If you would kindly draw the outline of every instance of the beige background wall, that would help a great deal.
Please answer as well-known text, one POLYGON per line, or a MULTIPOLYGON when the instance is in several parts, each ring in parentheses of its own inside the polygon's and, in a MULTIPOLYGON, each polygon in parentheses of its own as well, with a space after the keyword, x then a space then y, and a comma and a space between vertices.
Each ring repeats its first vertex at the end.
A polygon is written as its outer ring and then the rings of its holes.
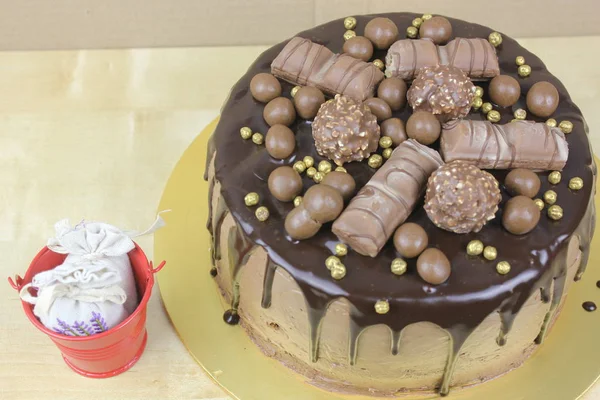
POLYGON ((600 0, 342 0, 66 0, 0 0, 0 50, 147 47, 213 45, 270 44, 290 36, 299 31, 332 19, 349 15, 390 11, 408 11, 436 13, 457 17, 487 25, 516 37, 595 35, 600 34, 600 0))

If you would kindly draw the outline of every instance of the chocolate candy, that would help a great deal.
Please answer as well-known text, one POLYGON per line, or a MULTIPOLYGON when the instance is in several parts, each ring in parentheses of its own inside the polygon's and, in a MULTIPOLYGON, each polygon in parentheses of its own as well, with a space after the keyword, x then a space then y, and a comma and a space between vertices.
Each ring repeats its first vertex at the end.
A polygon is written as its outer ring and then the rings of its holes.
POLYGON ((397 40, 399 32, 398 28, 394 22, 388 18, 382 17, 376 17, 369 21, 365 27, 364 36, 372 42, 377 49, 387 49, 397 40))
POLYGON ((538 207, 531 198, 524 196, 515 196, 508 201, 505 206, 503 212, 502 224, 506 230, 515 235, 523 235, 533 230, 539 221, 541 213, 538 207))
POLYGON ((302 190, 302 179, 298 173, 292 167, 286 166, 281 166, 271 172, 268 179, 268 187, 272 195, 277 199, 284 202, 291 202, 302 190))
POLYGON ((493 124, 487 121, 453 121, 445 125, 441 137, 440 150, 446 162, 459 159, 471 162, 483 169, 503 169, 522 168, 538 170, 562 170, 568 158, 569 150, 563 133, 560 129, 551 127, 544 123, 536 123, 532 121, 516 121, 503 125, 493 124))
POLYGON ((551 116, 557 108, 559 103, 559 94, 557 89, 552 83, 545 81, 541 81, 534 84, 527 93, 526 102, 528 109, 536 116, 545 118, 551 116))
POLYGON ((335 171, 330 171, 324 178, 321 183, 322 185, 326 185, 331 187, 338 191, 342 196, 347 201, 354 193, 356 185, 354 178, 348 173, 335 171))
POLYGON ((417 271, 420 277, 426 282, 433 285, 438 285, 445 282, 449 278, 451 271, 451 266, 449 261, 443 252, 435 248, 430 248, 423 251, 417 260, 417 271))
POLYGON ((265 107, 263 111, 263 117, 267 123, 271 126, 278 124, 282 124, 288 126, 292 124, 296 117, 295 107, 290 99, 283 97, 277 97, 269 102, 265 107))
POLYGON ((301 205, 293 209, 286 217, 284 225, 285 230, 293 239, 302 240, 312 237, 318 232, 322 225, 322 224, 312 219, 308 211, 301 205))
POLYGON ((382 121, 391 118, 392 114, 392 111, 390 107, 384 100, 377 98, 372 97, 366 100, 364 104, 368 106, 372 114, 376 116, 377 121, 382 121))
POLYGON ((527 169, 517 168, 508 173, 505 179, 505 185, 508 192, 513 196, 522 195, 531 198, 535 197, 539 191, 541 185, 541 181, 536 173, 527 169))
POLYGON ((253 97, 258 101, 265 103, 267 103, 275 98, 280 96, 282 91, 281 85, 277 78, 272 75, 268 73, 259 73, 253 77, 250 83, 250 90, 253 97))
POLYGON ((329 186, 318 184, 308 189, 303 198, 302 206, 308 211, 312 219, 320 223, 326 223, 332 221, 338 217, 342 211, 344 205, 342 195, 335 189, 329 186))
POLYGON ((441 125, 439 121, 432 113, 425 111, 415 111, 409 118, 406 124, 406 132, 409 137, 416 140, 420 143, 425 145, 429 145, 435 142, 439 138, 441 131, 441 125))
POLYGON ((389 137, 392 139, 394 146, 398 146, 408 138, 405 129, 405 124, 401 119, 397 118, 391 118, 382 122, 380 126, 381 130, 381 135, 389 137))
POLYGON ((448 42, 452 36, 452 26, 448 19, 440 16, 435 16, 427 20, 422 23, 419 30, 419 34, 421 38, 427 38, 432 40, 435 44, 439 45, 444 44, 448 42))
POLYGON ((370 60, 373 55, 373 45, 370 40, 363 36, 356 36, 344 42, 343 49, 342 47, 343 52, 355 58, 366 62, 370 60))
POLYGON ((265 140, 265 144, 267 151, 273 158, 280 159, 284 159, 290 156, 294 152, 296 144, 294 133, 287 126, 279 124, 274 124, 267 132, 265 140))
POLYGON ((392 111, 399 111, 406 103, 407 86, 403 79, 393 77, 382 80, 377 90, 377 96, 388 104, 392 111))
POLYGON ((420 226, 414 223, 405 223, 399 227, 394 234, 393 239, 394 246, 400 255, 406 258, 412 258, 416 257, 424 251, 428 244, 428 236, 424 229, 420 226))
POLYGON ((508 75, 498 75, 490 81, 488 92, 490 97, 493 102, 502 107, 509 107, 515 104, 519 99, 521 92, 520 84, 516 79, 508 75))
POLYGON ((304 119, 311 119, 315 117, 320 107, 325 101, 324 94, 317 88, 309 86, 306 86, 299 89, 294 96, 293 101, 297 112, 300 117, 304 119))

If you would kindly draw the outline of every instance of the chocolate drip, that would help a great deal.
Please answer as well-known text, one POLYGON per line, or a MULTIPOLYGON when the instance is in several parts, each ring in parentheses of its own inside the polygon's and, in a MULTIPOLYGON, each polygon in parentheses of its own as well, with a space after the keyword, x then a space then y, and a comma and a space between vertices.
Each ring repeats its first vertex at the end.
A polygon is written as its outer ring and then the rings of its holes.
POLYGON ((306 301, 309 326, 309 349, 310 361, 314 363, 318 361, 319 356, 319 352, 320 336, 322 326, 322 322, 327 310, 330 303, 325 307, 318 307, 314 308, 309 305, 308 301, 306 301))
POLYGON ((231 309, 237 312, 240 298, 239 273, 242 267, 247 264, 249 258, 257 247, 247 240, 245 235, 241 234, 240 229, 237 225, 229 229, 228 248, 228 254, 230 274, 233 280, 232 285, 232 290, 231 309))
POLYGON ((212 202, 213 196, 215 182, 214 178, 209 181, 209 187, 208 194, 209 192, 208 211, 208 216, 206 226, 206 230, 207 228, 210 232, 211 230, 211 240, 212 238, 213 214, 213 200, 212 202))
POLYGON ((263 286, 262 300, 261 303, 262 308, 268 308, 271 306, 272 290, 275 274, 277 269, 277 265, 268 257, 266 262, 263 286))
POLYGON ((399 348, 401 337, 401 332, 399 331, 392 331, 391 351, 392 355, 397 355, 399 352, 399 348))
POLYGON ((358 342, 361 334, 363 333, 364 329, 359 326, 354 322, 353 318, 350 318, 349 321, 350 325, 349 330, 349 345, 348 358, 350 365, 356 365, 357 356, 358 342))
POLYGON ((474 327, 470 328, 458 325, 446 330, 449 336, 449 352, 440 387, 439 392, 441 396, 446 396, 449 392, 450 386, 454 371, 462 346, 466 340, 474 330, 474 327))
POLYGON ((215 261, 221 260, 221 245, 222 225, 226 217, 229 213, 229 211, 222 196, 219 196, 215 213, 214 223, 212 237, 212 243, 211 248, 212 252, 211 256, 213 265, 215 264, 215 261))
POLYGON ((216 267, 212 267, 210 271, 210 274, 213 278, 217 276, 218 275, 218 271, 216 267))
POLYGON ((595 311, 597 308, 596 304, 595 303, 590 301, 587 301, 583 303, 582 306, 586 311, 591 312, 595 311))

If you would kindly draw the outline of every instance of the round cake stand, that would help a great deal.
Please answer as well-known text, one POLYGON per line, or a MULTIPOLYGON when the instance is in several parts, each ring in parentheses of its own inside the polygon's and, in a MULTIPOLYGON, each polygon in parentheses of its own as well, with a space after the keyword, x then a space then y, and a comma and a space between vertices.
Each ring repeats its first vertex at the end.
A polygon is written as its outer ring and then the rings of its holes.
MULTIPOLYGON (((211 265, 209 249, 210 243, 209 233, 205 227, 208 211, 208 185, 203 179, 208 138, 216 126, 216 119, 198 136, 179 161, 166 186, 159 209, 172 209, 167 218, 167 226, 156 233, 154 258, 168 260, 169 267, 162 270, 157 277, 164 305, 180 338, 191 354, 208 375, 234 399, 249 400, 277 399, 282 400, 330 400, 334 399, 373 400, 374 397, 346 396, 324 391, 304 382, 304 378, 261 353, 239 326, 229 326, 223 322, 222 315, 226 307, 209 272, 211 265)), ((548 338, 533 357, 526 361, 523 366, 501 377, 480 385, 451 391, 449 398, 453 400, 480 399, 492 400, 521 399, 567 400, 580 398, 594 383, 600 374, 600 358, 597 350, 600 343, 600 311, 586 312, 582 307, 583 301, 594 301, 600 305, 600 289, 595 286, 600 277, 600 233, 593 240, 591 257, 584 277, 572 287, 561 314, 548 338)), ((437 394, 404 398, 438 398, 437 394)))

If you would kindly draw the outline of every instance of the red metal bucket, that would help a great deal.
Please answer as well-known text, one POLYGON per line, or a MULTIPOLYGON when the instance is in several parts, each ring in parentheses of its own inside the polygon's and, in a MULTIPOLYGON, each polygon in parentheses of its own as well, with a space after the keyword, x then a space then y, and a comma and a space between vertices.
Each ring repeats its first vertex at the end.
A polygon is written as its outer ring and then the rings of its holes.
MULTIPOLYGON (((152 262, 149 262, 141 248, 135 243, 135 248, 128 254, 134 274, 140 303, 134 312, 126 319, 117 326, 105 332, 93 336, 79 337, 65 336, 43 326, 33 313, 33 305, 22 301, 23 308, 30 321, 41 331, 50 337, 60 350, 67 365, 76 372, 84 376, 92 378, 105 378, 114 376, 124 372, 134 365, 141 356, 145 348, 147 339, 146 324, 147 305, 150 298, 154 281, 154 274, 163 268, 165 261, 161 262, 157 268, 153 268, 152 262)), ((61 264, 67 255, 55 253, 45 247, 35 257, 23 278, 16 276, 15 280, 8 278, 9 282, 14 289, 20 292, 21 287, 29 283, 37 273, 51 269, 61 264)))

